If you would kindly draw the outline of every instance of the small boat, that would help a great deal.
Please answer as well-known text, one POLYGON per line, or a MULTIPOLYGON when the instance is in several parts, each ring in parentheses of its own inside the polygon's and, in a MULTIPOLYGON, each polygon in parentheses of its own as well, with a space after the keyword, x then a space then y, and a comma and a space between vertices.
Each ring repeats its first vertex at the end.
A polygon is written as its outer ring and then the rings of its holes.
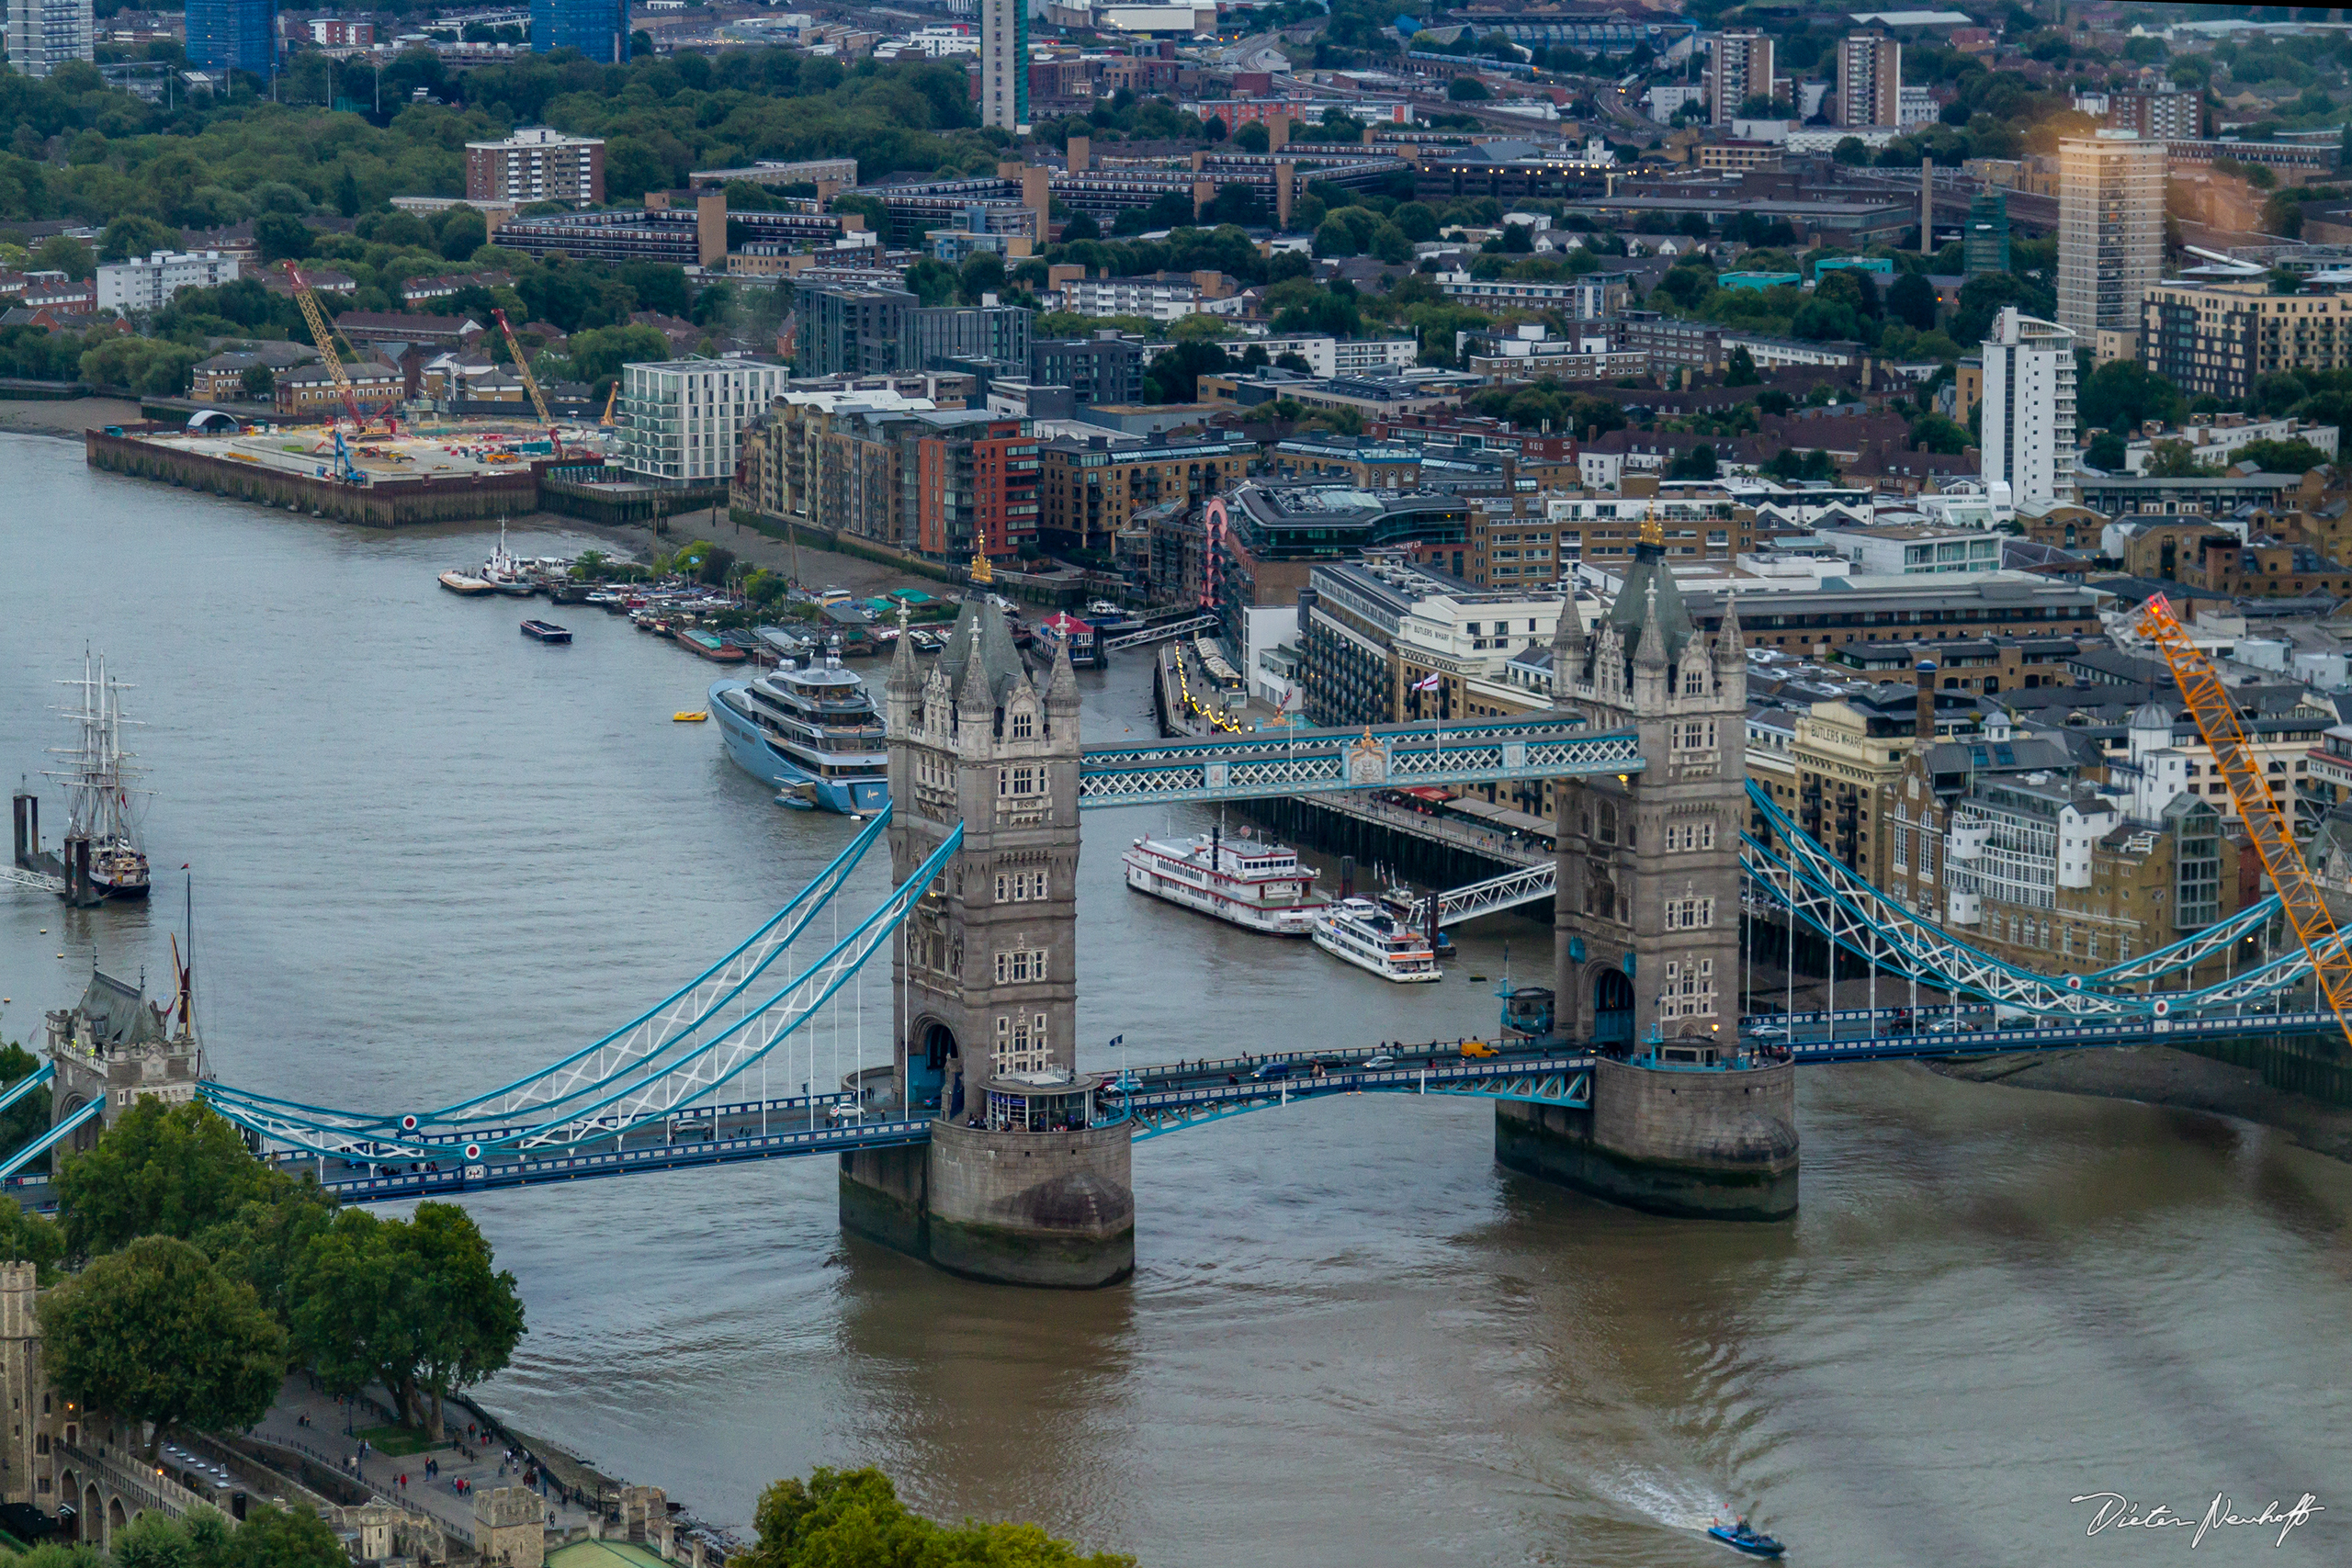
POLYGON ((1755 1530, 1742 1518, 1732 1525, 1712 1524, 1707 1530, 1707 1535, 1744 1554, 1758 1558, 1779 1559, 1785 1551, 1784 1545, 1772 1537, 1755 1530))
POLYGON ((706 710, 683 710, 673 713, 673 722, 685 723, 697 723, 706 721, 709 716, 706 710))
POLYGON ((1430 983, 1442 978, 1431 947, 1422 933, 1398 920, 1373 900, 1351 897, 1317 912, 1310 935, 1315 944, 1346 962, 1397 983, 1430 983))
POLYGON ((485 579, 469 574, 458 569, 452 569, 440 574, 438 581, 446 590, 466 596, 477 596, 492 593, 495 586, 485 579))
POLYGON ((695 628, 681 627, 672 635, 681 645, 707 659, 718 662, 741 662, 747 656, 742 649, 729 646, 714 633, 695 628))
POLYGON ((567 628, 550 622, 537 619, 526 619, 520 624, 521 634, 545 643, 557 644, 569 644, 572 639, 572 635, 567 628))
MULTIPOLYGON (((1400 920, 1409 923, 1429 924, 1434 913, 1430 898, 1416 895, 1409 886, 1396 883, 1375 896, 1375 900, 1400 920)), ((1441 958, 1453 955, 1453 944, 1440 926, 1436 931, 1432 946, 1441 958)))

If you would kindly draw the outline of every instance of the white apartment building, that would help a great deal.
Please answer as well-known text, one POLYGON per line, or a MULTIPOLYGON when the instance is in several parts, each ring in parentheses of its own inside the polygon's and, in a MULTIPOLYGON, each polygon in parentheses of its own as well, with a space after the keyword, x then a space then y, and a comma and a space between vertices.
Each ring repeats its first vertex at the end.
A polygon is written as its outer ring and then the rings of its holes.
POLYGON ((605 197, 604 164, 605 142, 600 138, 576 137, 545 127, 525 127, 502 141, 467 142, 467 196, 471 200, 528 203, 543 200, 560 200, 583 205, 600 205, 605 197))
POLYGON ((45 78, 57 66, 72 60, 94 60, 93 0, 6 0, 6 41, 9 67, 19 74, 45 78))
POLYGON ((124 314, 161 310, 182 287, 212 287, 234 281, 241 276, 237 256, 217 251, 192 253, 155 252, 146 258, 103 265, 96 270, 96 306, 124 314))
POLYGON ((1729 125, 1750 97, 1771 97, 1774 70, 1774 43, 1770 36, 1750 32, 1726 32, 1716 39, 1710 59, 1706 82, 1711 120, 1718 126, 1729 125))
POLYGON ((1027 85, 1028 17, 1029 0, 979 0, 981 43, 979 52, 981 123, 1021 135, 1030 131, 1027 85))
POLYGON ((2194 462, 2218 470, 2230 465, 2236 451, 2256 441, 2305 441, 2332 459, 2338 452, 2339 428, 2331 424, 2311 423, 2290 417, 2256 421, 2241 415, 2225 415, 2210 423, 2199 423, 2131 438, 2126 445, 2125 472, 2143 475, 2157 443, 2177 442, 2186 445, 2194 462))
POLYGON ((1069 282, 1051 295, 1057 310, 1091 316, 1130 316, 1171 321, 1204 310, 1199 288, 1193 283, 1112 277, 1069 282))
POLYGON ((1992 337, 1983 343, 1984 388, 1980 446, 1981 475, 1996 513, 2006 518, 2019 508, 2045 506, 2075 497, 2075 333, 2057 324, 2023 315, 2012 305, 1996 314, 1992 337))
POLYGON ((1237 355, 1252 346, 1263 348, 1271 360, 1293 353, 1306 361, 1310 374, 1323 378, 1385 374, 1411 367, 1418 360, 1419 345, 1415 339, 1388 339, 1339 340, 1323 334, 1244 340, 1227 344, 1227 354, 1237 355))
POLYGON ((787 367, 705 359, 629 364, 623 368, 619 399, 622 461, 630 471, 654 479, 689 482, 727 480, 734 472, 743 427, 785 389, 787 367))
POLYGON ((2057 322, 2088 344, 2102 330, 2123 333, 2135 344, 2141 329, 2143 297, 2161 277, 2167 162, 2165 144, 2129 130, 2100 130, 2092 136, 2060 138, 2060 204, 2057 322))
POLYGON ((1864 529, 1833 528, 1815 529, 1815 538, 1853 562, 1864 575, 1882 576, 1989 572, 2000 570, 2003 535, 1995 532, 1910 525, 1884 525, 1864 529))

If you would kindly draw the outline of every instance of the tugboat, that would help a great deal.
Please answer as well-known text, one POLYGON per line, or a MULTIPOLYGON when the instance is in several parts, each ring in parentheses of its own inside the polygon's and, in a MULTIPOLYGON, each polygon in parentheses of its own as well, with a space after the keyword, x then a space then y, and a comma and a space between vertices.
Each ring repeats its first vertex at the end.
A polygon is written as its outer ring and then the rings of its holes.
POLYGON ((522 634, 544 643, 558 644, 569 644, 572 639, 572 633, 564 626, 540 619, 524 619, 520 627, 522 634))
POLYGON ((1776 1560, 1781 1557, 1785 1550, 1783 1543, 1753 1529, 1743 1515, 1734 1524, 1727 1526, 1718 1521, 1710 1525, 1706 1533, 1711 1537, 1742 1553, 1753 1557, 1776 1560))
POLYGON ((80 743, 73 749, 52 749, 69 766, 48 773, 66 785, 69 806, 68 838, 86 838, 90 846, 90 888, 103 897, 126 900, 145 899, 150 892, 150 864, 139 842, 130 806, 125 754, 120 740, 122 682, 107 676, 102 655, 94 663, 86 654, 84 678, 60 683, 82 688, 82 706, 70 716, 80 725, 80 743))

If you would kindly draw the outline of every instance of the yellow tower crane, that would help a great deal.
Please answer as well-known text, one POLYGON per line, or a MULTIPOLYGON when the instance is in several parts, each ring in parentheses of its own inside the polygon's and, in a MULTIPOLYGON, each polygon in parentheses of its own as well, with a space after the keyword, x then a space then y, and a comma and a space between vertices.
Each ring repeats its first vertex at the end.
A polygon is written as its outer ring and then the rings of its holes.
MULTIPOLYGON (((356 390, 334 346, 334 333, 313 290, 290 258, 280 263, 289 280, 301 310, 342 402, 352 420, 354 435, 365 434, 366 421, 357 402, 356 390)), ((385 411, 385 435, 398 434, 397 425, 388 405, 385 411)))
POLYGON ((492 313, 501 330, 537 417, 548 429, 554 456, 560 460, 565 455, 555 423, 512 328, 503 309, 493 309, 492 313))
POLYGON ((2163 594, 2148 600, 2136 628, 2159 646, 2201 737, 2212 753, 2293 931, 2311 960, 2317 985, 2347 1036, 2352 1041, 2352 957, 2296 844, 2292 826, 2270 790, 2263 763, 2252 749, 2239 714, 2211 661, 2194 645, 2163 594))

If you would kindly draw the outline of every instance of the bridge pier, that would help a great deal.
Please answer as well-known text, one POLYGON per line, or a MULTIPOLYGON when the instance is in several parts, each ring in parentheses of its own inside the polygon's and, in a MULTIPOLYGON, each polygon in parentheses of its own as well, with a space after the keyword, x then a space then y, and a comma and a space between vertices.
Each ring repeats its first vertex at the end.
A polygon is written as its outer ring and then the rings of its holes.
POLYGON ((926 1146, 845 1154, 840 1176, 841 1218, 844 1229, 952 1273, 989 1282, 1065 1289, 1091 1289, 1116 1283, 1133 1274, 1135 1254, 1130 1126, 1125 1122, 1060 1133, 1001 1132, 940 1121, 926 1146))
POLYGON ((1644 1212, 1675 1217, 1750 1221, 1788 1219, 1798 1209, 1799 1150, 1795 1116, 1793 1064, 1724 1068, 1653 1067, 1605 1059, 1595 1064, 1589 1111, 1505 1101, 1496 1105, 1496 1159, 1505 1168, 1644 1212))

